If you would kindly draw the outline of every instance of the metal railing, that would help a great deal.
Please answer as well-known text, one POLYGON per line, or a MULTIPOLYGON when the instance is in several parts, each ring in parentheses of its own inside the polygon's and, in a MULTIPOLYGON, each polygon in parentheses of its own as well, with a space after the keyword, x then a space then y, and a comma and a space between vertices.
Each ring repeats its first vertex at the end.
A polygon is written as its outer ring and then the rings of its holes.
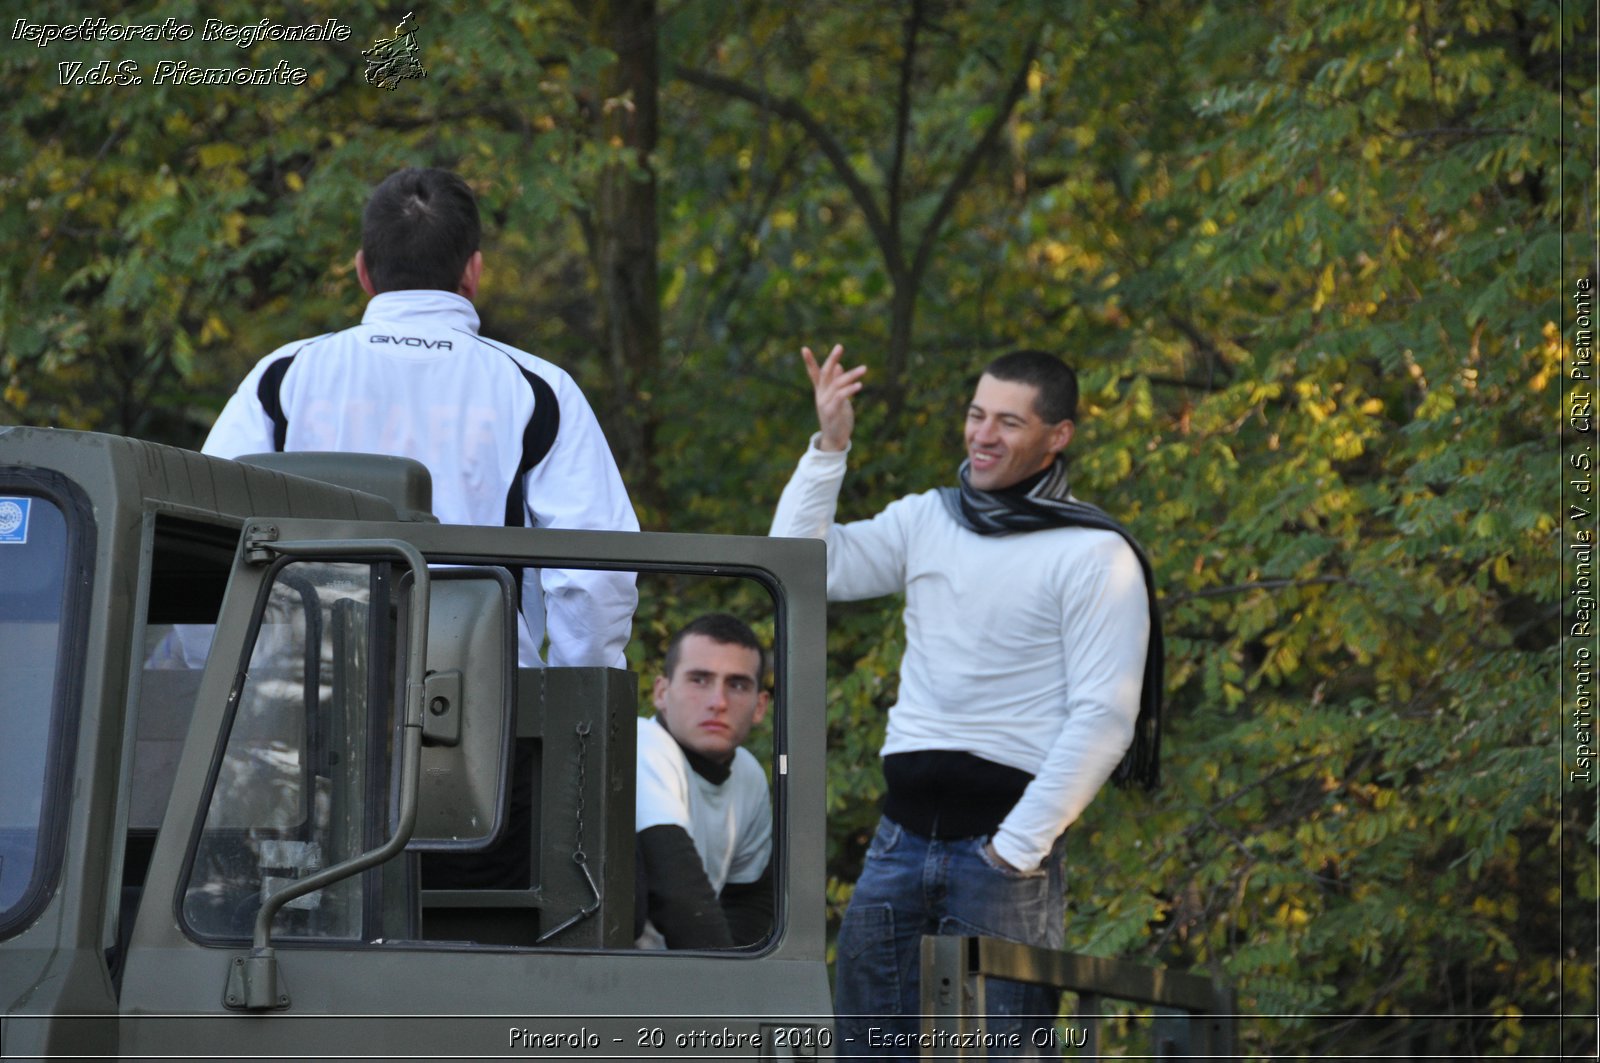
POLYGON ((1202 976, 1118 960, 1050 950, 989 937, 924 935, 921 948, 923 1058, 986 1058, 985 1049, 962 1046, 984 1043, 984 983, 991 977, 1048 986, 1077 995, 1079 1026, 1068 1031, 1066 1042, 1049 1046, 1051 1055, 1061 1055, 1064 1047, 1076 1058, 1094 1058, 1098 1053, 1102 999, 1113 999, 1154 1007, 1153 1050, 1158 1059, 1232 1055, 1235 1005, 1232 987, 1202 976), (950 1046, 932 1052, 930 1045, 950 1046))

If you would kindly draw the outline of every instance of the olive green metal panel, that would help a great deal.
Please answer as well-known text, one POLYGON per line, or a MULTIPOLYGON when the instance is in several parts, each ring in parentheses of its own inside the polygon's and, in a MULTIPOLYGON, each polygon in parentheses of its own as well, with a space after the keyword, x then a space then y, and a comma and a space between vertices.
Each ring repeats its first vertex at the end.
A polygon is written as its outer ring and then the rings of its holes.
POLYGON ((123 437, 46 428, 0 427, 0 466, 45 468, 60 471, 81 485, 94 502, 97 513, 125 518, 149 507, 201 517, 230 519, 233 523, 260 514, 364 520, 395 520, 396 505, 378 496, 269 469, 202 455, 195 452, 123 437))
POLYGON ((394 504, 396 516, 408 520, 433 520, 431 474, 425 465, 416 460, 397 456, 353 453, 296 451, 241 455, 238 460, 242 464, 271 469, 294 476, 349 488, 390 500, 394 504))
MULTIPOLYGON (((0 472, 15 481, 46 471, 66 477, 87 497, 94 534, 92 576, 78 705, 70 707, 73 745, 64 850, 50 902, 28 928, 0 943, 0 1013, 5 1015, 5 1047, 8 1054, 114 1054, 117 1025, 81 1016, 114 1014, 118 1007, 112 969, 117 954, 120 884, 131 788, 127 779, 135 728, 128 704, 138 667, 138 637, 149 597, 151 517, 160 514, 217 527, 224 536, 254 513, 393 520, 395 507, 382 499, 172 448, 114 436, 25 427, 0 427, 0 472)), ((156 731, 183 729, 180 719, 157 725, 156 731)))
POLYGON ((519 694, 522 708, 535 708, 541 715, 537 785, 541 844, 537 849, 544 902, 538 944, 554 946, 630 948, 633 940, 634 892, 634 818, 637 682, 633 673, 612 669, 542 669, 519 694))
POLYGON ((627 948, 633 942, 634 868, 634 764, 637 681, 631 672, 604 668, 521 669, 518 674, 517 768, 528 773, 532 814, 507 825, 508 835, 482 859, 490 861, 515 848, 534 855, 521 888, 426 889, 421 894, 423 937, 436 941, 460 940, 526 946, 627 948))
MULTIPOLYGON (((208 1030, 237 1030, 264 1051, 381 1052, 368 1025, 323 1022, 313 1050, 308 1027, 283 1020, 312 1014, 433 1015, 429 1034, 404 1043, 409 1054, 458 1054, 484 1022, 449 1016, 525 1016, 529 1035, 561 1025, 561 1016, 605 1016, 606 1037, 627 1039, 641 1029, 676 1024, 686 1036, 721 1015, 735 1036, 754 1036, 777 1020, 792 1018, 809 1030, 828 1024, 829 997, 824 961, 824 721, 824 624, 823 545, 809 540, 447 527, 426 524, 261 519, 245 531, 288 541, 402 538, 436 562, 542 567, 600 567, 750 578, 768 589, 776 606, 775 865, 778 888, 777 930, 766 948, 737 954, 642 952, 625 947, 631 934, 632 746, 636 682, 625 673, 548 672, 543 712, 525 712, 521 730, 547 745, 542 754, 541 888, 534 924, 544 933, 588 894, 585 882, 571 875, 579 751, 577 725, 589 720, 590 754, 603 745, 605 768, 584 779, 586 846, 604 897, 621 896, 545 943, 461 946, 426 930, 430 905, 463 898, 422 895, 424 939, 354 946, 278 947, 280 974, 291 1005, 268 1016, 226 1012, 220 1002, 229 965, 241 950, 205 947, 187 939, 172 915, 186 843, 205 797, 204 780, 224 718, 231 683, 260 572, 245 564, 238 567, 183 756, 132 944, 121 1004, 124 1014, 183 1013, 219 1016, 208 1030), (588 687, 552 699, 551 686, 569 682, 588 687), (544 873, 566 860, 567 882, 544 873), (582 714, 563 716, 559 705, 588 705, 582 714), (586 817, 603 808, 604 831, 586 817)), ((175 1051, 172 1032, 139 1021, 128 1047, 146 1051, 175 1051)), ((507 1050, 485 1044, 485 1054, 507 1050)))
POLYGON ((1079 1047, 1092 1059, 1099 1051, 1100 1000, 1113 999, 1156 1007, 1154 1039, 1162 1059, 1231 1055, 1233 1043, 1234 994, 1225 984, 1185 972, 1031 946, 990 937, 926 935, 921 942, 922 1031, 927 1045, 954 1045, 935 1052, 925 1046, 924 1057, 953 1054, 958 1058, 984 1058, 982 1050, 959 1047, 969 1035, 983 1030, 985 980, 993 977, 1049 986, 1078 995, 1079 1047))
POLYGON ((1071 992, 1088 992, 1144 1004, 1158 1004, 1199 1012, 1210 1010, 1215 1004, 1215 987, 1213 981, 1196 975, 1119 960, 1037 948, 1013 942, 987 937, 973 939, 976 950, 974 969, 987 976, 1053 986, 1071 992))
MULTIPOLYGON (((925 1059, 947 1055, 950 1049, 935 1049, 934 1045, 961 1045, 973 1034, 981 1031, 985 1009, 980 1006, 981 980, 973 976, 971 959, 967 956, 973 939, 954 936, 925 935, 921 940, 920 980, 923 1045, 918 1055, 925 1059)), ((956 1048, 958 1058, 963 1054, 956 1048)))

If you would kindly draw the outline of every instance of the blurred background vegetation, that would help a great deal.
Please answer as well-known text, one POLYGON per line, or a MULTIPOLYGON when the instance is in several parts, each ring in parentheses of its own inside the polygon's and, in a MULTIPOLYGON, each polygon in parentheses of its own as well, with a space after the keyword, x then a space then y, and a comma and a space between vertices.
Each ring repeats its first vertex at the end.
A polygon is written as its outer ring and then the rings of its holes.
MULTIPOLYGON (((960 453, 959 415, 980 364, 1017 344, 1057 349, 1081 370, 1085 394, 1073 459, 1076 492, 1124 520, 1149 548, 1160 580, 1169 651, 1164 786, 1156 792, 1106 790, 1070 834, 1070 948, 1216 973, 1240 991, 1243 1048, 1259 1054, 1549 1054, 1593 1047, 1595 1000, 1595 789, 1562 761, 1561 453, 1577 440, 1559 399, 1576 281, 1594 282, 1595 8, 1536 0, 900 0, 868 5, 841 0, 525 0, 414 7, 425 77, 386 91, 367 84, 360 52, 406 13, 318 1, 231 5, 157 0, 136 21, 345 22, 348 43, 26 44, 0 46, 0 422, 94 429, 195 447, 245 369, 282 342, 352 324, 364 305, 350 265, 366 190, 399 165, 445 165, 470 180, 486 212, 484 330, 570 368, 598 408, 646 528, 761 534, 814 418, 797 347, 839 344, 872 367, 841 516, 867 516, 898 495, 951 481, 960 453), (204 66, 304 66, 304 86, 214 88, 152 84, 164 57, 204 66), (144 85, 63 85, 59 62, 137 61, 144 85)), ((881 793, 876 754, 903 640, 896 600, 834 607, 829 635, 830 901, 843 909, 881 793)), ((669 624, 645 616, 635 655, 652 660, 669 624)), ((77 23, 83 5, 34 3, 30 20, 77 23)))

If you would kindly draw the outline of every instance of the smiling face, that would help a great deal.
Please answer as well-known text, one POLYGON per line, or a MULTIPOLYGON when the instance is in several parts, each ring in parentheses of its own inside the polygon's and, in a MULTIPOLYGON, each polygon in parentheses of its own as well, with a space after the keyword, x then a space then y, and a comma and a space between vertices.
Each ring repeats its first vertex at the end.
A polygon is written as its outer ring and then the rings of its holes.
POLYGON ((689 634, 680 641, 673 674, 655 678, 652 702, 670 734, 683 746, 718 762, 727 763, 766 713, 769 695, 760 688, 761 654, 756 650, 736 644, 719 642, 705 635, 689 634))
POLYGON ((974 488, 990 492, 1007 488, 1045 469, 1072 439, 1073 422, 1069 419, 1051 425, 1037 413, 1038 389, 1030 384, 999 379, 986 373, 980 379, 967 412, 964 435, 970 467, 969 480, 974 488))

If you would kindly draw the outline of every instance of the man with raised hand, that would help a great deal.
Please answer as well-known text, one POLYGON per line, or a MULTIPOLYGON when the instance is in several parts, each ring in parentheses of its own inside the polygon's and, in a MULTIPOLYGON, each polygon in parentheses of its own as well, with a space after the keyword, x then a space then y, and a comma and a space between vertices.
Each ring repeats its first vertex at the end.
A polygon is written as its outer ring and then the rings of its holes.
MULTIPOLYGON (((477 201, 461 177, 445 170, 407 168, 379 183, 365 207, 355 266, 360 285, 370 299, 360 325, 283 346, 256 365, 220 414, 202 450, 222 458, 269 451, 330 451, 378 453, 414 458, 430 469, 434 512, 445 524, 638 531, 638 523, 605 437, 586 399, 570 376, 550 362, 481 336, 475 303, 484 266, 477 201)), ((623 667, 637 595, 633 573, 547 569, 525 573, 518 652, 523 666, 539 665, 541 644, 547 636, 549 665, 623 667)))
POLYGON ((657 716, 638 719, 636 812, 639 918, 645 920, 637 942, 640 948, 731 948, 756 944, 771 932, 774 907, 771 871, 772 817, 766 774, 742 743, 766 715, 769 697, 762 685, 764 651, 750 627, 733 616, 714 612, 697 618, 672 637, 651 695, 657 716))
MULTIPOLYGON (((1154 785, 1161 673, 1160 634, 1150 567, 1138 545, 1109 516, 1071 496, 1063 454, 1074 437, 1078 383, 1072 370, 1052 354, 1022 349, 987 364, 966 410, 965 457, 954 485, 900 498, 866 521, 835 524, 834 512, 854 428, 853 398, 862 389, 865 367, 845 368, 837 345, 820 364, 808 348, 801 352, 814 392, 819 428, 779 501, 770 534, 826 538, 828 599, 848 601, 904 592, 906 639, 897 702, 890 710, 882 757, 887 792, 883 812, 837 940, 836 997, 840 1053, 917 1057, 920 944, 922 934, 987 935, 1058 949, 1064 939, 1063 835, 1114 771, 1154 785)), ((1058 1010, 1055 991, 993 979, 987 985, 988 1028, 1025 1055, 1058 1010)))

